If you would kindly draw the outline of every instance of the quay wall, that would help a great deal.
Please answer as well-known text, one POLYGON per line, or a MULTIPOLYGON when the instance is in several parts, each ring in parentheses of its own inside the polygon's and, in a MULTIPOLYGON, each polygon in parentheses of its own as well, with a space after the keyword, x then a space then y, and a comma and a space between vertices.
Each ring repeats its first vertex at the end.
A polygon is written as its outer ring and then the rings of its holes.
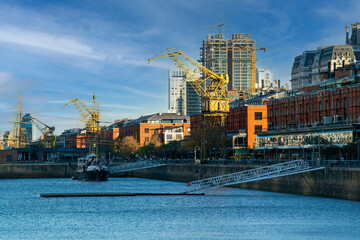
MULTIPOLYGON (((234 185, 234 187, 257 190, 286 193, 336 198, 360 201, 360 168, 327 168, 327 169, 264 180, 234 185)), ((111 174, 110 177, 134 177, 163 180, 176 181, 185 183, 191 181, 237 172, 254 168, 259 166, 253 166, 245 165, 241 166, 219 165, 179 164, 168 164, 168 165, 155 168, 151 168, 123 173, 111 174)), ((67 164, 0 164, 0 179, 10 178, 70 178, 76 175, 76 166, 67 164)))
POLYGON ((5 179, 28 178, 70 178, 76 175, 76 165, 62 164, 0 164, 0 179, 5 179))
MULTIPOLYGON (((314 171, 298 174, 263 180, 235 185, 233 186, 246 189, 285 193, 336 198, 360 201, 360 168, 326 168, 328 169, 314 171)), ((176 165, 172 164, 156 168, 152 168, 130 172, 122 175, 135 177, 174 181, 187 182, 237 172, 246 170, 259 166, 234 166, 200 165, 180 164, 176 165)))

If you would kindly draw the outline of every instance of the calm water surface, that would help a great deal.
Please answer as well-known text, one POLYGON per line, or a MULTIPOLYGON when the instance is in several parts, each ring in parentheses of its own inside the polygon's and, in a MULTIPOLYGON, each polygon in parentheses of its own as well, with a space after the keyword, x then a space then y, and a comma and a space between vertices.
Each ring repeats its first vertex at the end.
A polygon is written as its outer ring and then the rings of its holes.
POLYGON ((125 197, 92 197, 70 198, 40 198, 39 193, 72 192, 184 192, 187 184, 173 182, 131 178, 110 178, 108 182, 82 182, 69 179, 30 179, 0 180, 0 239, 144 239, 360 239, 360 202, 312 197, 228 188, 224 188, 207 191, 205 196, 147 196, 125 197))

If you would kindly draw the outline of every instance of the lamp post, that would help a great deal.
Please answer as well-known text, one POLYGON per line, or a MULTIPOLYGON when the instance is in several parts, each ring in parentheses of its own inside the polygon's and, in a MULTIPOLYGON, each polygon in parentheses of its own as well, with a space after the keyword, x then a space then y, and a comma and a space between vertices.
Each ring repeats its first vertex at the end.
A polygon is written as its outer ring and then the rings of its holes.
POLYGON ((360 166, 360 145, 359 142, 360 144, 359 138, 358 136, 357 140, 358 146, 358 166, 360 166))
POLYGON ((197 162, 197 158, 196 157, 197 153, 197 149, 201 150, 200 149, 200 147, 199 146, 195 146, 194 153, 194 160, 196 164, 197 162))

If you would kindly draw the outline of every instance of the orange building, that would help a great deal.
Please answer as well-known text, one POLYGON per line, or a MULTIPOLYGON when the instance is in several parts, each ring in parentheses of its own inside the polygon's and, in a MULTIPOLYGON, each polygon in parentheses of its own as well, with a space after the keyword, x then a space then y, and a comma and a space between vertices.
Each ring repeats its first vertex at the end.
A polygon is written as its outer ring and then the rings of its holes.
POLYGON ((86 148, 86 136, 85 134, 81 134, 79 135, 75 134, 70 136, 66 139, 66 145, 67 147, 76 148, 86 148))
POLYGON ((132 136, 136 139, 140 146, 143 146, 149 144, 152 136, 156 134, 158 135, 162 143, 166 144, 171 141, 177 141, 182 140, 186 137, 190 135, 190 121, 189 116, 172 113, 159 113, 141 117, 133 121, 126 125, 119 128, 119 138, 122 138, 126 136, 132 136))
MULTIPOLYGON (((227 131, 235 133, 233 137, 233 146, 235 149, 248 148, 252 149, 254 147, 255 139, 258 133, 262 132, 267 131, 267 104, 263 105, 243 105, 236 108, 231 108, 227 118, 226 125, 227 131)), ((191 117, 191 127, 193 131, 197 128, 200 128, 201 124, 201 115, 195 115, 191 117)))

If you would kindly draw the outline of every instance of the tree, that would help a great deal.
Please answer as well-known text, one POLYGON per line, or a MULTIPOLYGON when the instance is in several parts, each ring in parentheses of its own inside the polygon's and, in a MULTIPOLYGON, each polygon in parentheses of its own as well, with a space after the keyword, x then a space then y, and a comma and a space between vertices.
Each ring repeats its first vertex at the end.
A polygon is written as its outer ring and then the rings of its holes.
POLYGON ((150 142, 150 144, 152 144, 156 147, 160 147, 161 145, 161 141, 159 136, 156 131, 154 135, 152 135, 150 142))
POLYGON ((154 148, 155 150, 154 144, 150 143, 150 144, 142 146, 143 147, 139 148, 137 152, 140 156, 144 157, 145 156, 149 157, 150 156, 154 153, 154 148))
POLYGON ((127 158, 137 151, 139 149, 139 145, 136 141, 133 136, 127 136, 119 140, 115 143, 115 151, 119 156, 123 158, 127 158))

